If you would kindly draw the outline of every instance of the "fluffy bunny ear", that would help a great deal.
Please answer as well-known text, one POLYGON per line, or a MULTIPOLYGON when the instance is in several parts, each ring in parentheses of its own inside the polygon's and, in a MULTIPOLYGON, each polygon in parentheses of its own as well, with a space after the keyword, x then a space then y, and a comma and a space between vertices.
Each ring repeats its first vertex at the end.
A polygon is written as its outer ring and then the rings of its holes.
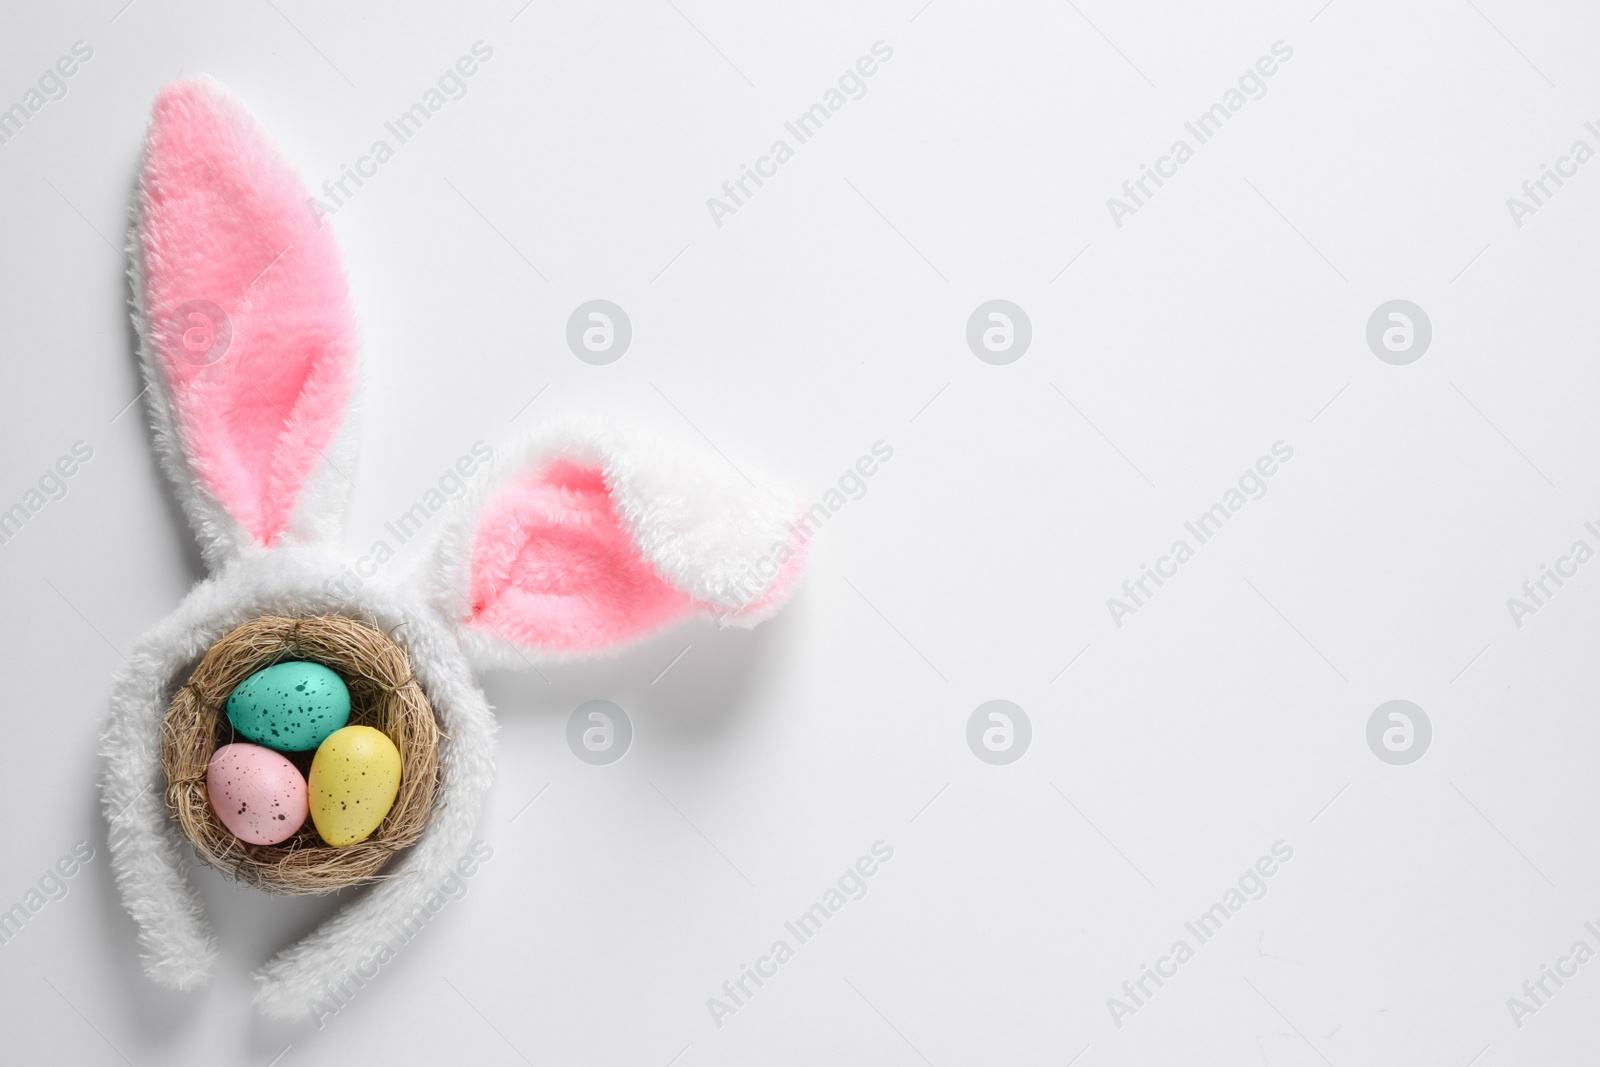
POLYGON ((592 424, 568 423, 540 431, 512 448, 497 452, 451 517, 433 560, 434 598, 447 617, 454 619, 466 645, 480 660, 516 664, 523 649, 557 658, 576 658, 623 646, 693 614, 708 614, 747 627, 773 614, 798 582, 808 533, 794 499, 765 478, 739 472, 719 456, 694 456, 659 441, 627 436, 592 424))
POLYGON ((347 417, 355 382, 357 342, 343 267, 333 234, 312 211, 305 186, 243 106, 217 83, 204 77, 169 84, 155 101, 140 179, 130 261, 143 366, 151 398, 158 450, 212 567, 242 553, 271 549, 280 543, 337 537, 351 473, 353 419, 347 417))

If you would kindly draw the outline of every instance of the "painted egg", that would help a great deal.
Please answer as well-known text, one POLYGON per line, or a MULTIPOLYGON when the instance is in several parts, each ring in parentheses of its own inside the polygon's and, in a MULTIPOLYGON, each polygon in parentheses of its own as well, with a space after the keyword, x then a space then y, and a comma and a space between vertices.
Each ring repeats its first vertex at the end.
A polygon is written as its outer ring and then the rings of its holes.
POLYGON ((375 831, 393 805, 400 784, 402 767, 400 754, 391 740, 382 732, 371 727, 356 725, 338 730, 321 743, 313 759, 309 780, 311 817, 320 836, 330 846, 341 847, 361 842, 375 831))
POLYGON ((253 744, 233 743, 221 747, 213 755, 207 768, 207 793, 213 809, 224 826, 239 839, 250 844, 267 845, 283 842, 297 833, 306 820, 308 809, 307 783, 297 768, 281 754, 253 744))
POLYGON ((291 661, 272 665, 249 676, 228 696, 226 714, 235 731, 247 740, 282 751, 309 751, 317 748, 328 736, 347 725, 351 708, 349 691, 340 676, 324 665, 315 662, 291 661))

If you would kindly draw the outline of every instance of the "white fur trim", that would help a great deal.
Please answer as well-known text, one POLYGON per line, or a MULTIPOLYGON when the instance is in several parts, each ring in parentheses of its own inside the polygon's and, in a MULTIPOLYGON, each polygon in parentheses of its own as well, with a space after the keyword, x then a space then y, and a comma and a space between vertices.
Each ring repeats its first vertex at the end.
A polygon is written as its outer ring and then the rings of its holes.
POLYGON ((159 727, 173 693, 210 645, 233 627, 265 613, 335 613, 370 616, 407 649, 415 675, 433 705, 446 736, 440 743, 441 790, 436 813, 419 841, 385 868, 385 880, 298 944, 284 951, 257 974, 257 1003, 266 1014, 282 1018, 308 1017, 312 1002, 368 952, 375 935, 425 901, 467 847, 479 807, 492 778, 493 720, 486 701, 471 677, 452 627, 410 593, 375 583, 357 590, 350 601, 332 591, 340 561, 313 548, 284 548, 264 555, 239 559, 192 591, 173 614, 143 638, 114 686, 111 715, 103 735, 103 806, 114 828, 110 836, 113 866, 125 904, 139 925, 147 975, 166 986, 188 988, 208 980, 218 947, 203 917, 199 899, 185 877, 183 844, 167 813, 159 757, 159 727))
POLYGON ((145 302, 143 249, 136 218, 127 242, 128 272, 132 288, 132 319, 138 338, 138 353, 148 400, 156 454, 161 465, 173 482, 178 500, 190 522, 208 568, 214 571, 245 550, 253 541, 214 497, 200 486, 189 464, 173 414, 167 380, 151 341, 152 330, 145 302))
MULTIPOLYGON (((773 558, 780 546, 792 545, 796 537, 789 528, 799 509, 796 500, 772 478, 746 467, 743 475, 719 455, 693 451, 660 438, 619 430, 590 419, 571 418, 533 429, 511 445, 498 447, 484 472, 452 510, 423 566, 432 569, 417 578, 441 613, 458 623, 469 615, 471 557, 479 515, 506 480, 560 458, 601 468, 624 526, 658 574, 735 625, 750 627, 776 613, 782 602, 761 603, 778 575, 773 558)), ((511 666, 527 663, 530 652, 542 660, 582 659, 586 655, 522 649, 476 627, 460 626, 462 642, 477 663, 511 666)))
MULTIPOLYGON (((196 477, 176 420, 167 376, 153 345, 136 197, 128 245, 132 311, 158 460, 171 478, 213 576, 196 586, 172 614, 142 638, 113 685, 110 714, 102 733, 102 795, 114 874, 126 907, 136 921, 147 975, 164 985, 182 990, 208 982, 220 950, 186 870, 187 846, 169 817, 159 756, 161 723, 175 691, 211 645, 232 628, 263 614, 338 613, 370 618, 401 642, 443 728, 437 808, 421 838, 386 867, 379 883, 256 972, 256 1003, 266 1015, 304 1019, 395 923, 426 903, 465 850, 492 774, 494 725, 489 707, 469 672, 465 652, 498 649, 515 663, 521 654, 459 624, 469 583, 467 572, 477 516, 495 488, 507 477, 559 456, 602 468, 622 522, 660 576, 733 622, 749 626, 777 609, 771 555, 792 543, 793 500, 769 480, 750 471, 751 485, 721 457, 693 456, 674 446, 580 422, 558 423, 497 454, 484 478, 441 532, 440 545, 408 582, 373 581, 346 597, 338 583, 348 577, 334 556, 354 472, 356 438, 355 395, 330 443, 301 486, 278 549, 264 550, 196 477)), ((361 391, 358 349, 354 393, 361 391)))
MULTIPOLYGON (((167 376, 151 340, 153 332, 144 286, 145 265, 136 200, 126 247, 132 292, 130 305, 138 342, 138 355, 148 396, 155 451, 160 463, 173 482, 180 503, 194 531, 208 569, 214 573, 234 558, 266 552, 197 480, 176 423, 167 376)), ((280 543, 337 545, 342 535, 345 512, 354 477, 358 444, 359 402, 362 389, 362 361, 358 339, 351 397, 334 437, 303 482, 280 543)))
POLYGON ((357 351, 350 398, 335 435, 307 476, 300 490, 283 537, 283 544, 321 545, 332 548, 340 544, 344 530, 344 521, 356 471, 359 447, 359 412, 365 388, 361 356, 357 351))

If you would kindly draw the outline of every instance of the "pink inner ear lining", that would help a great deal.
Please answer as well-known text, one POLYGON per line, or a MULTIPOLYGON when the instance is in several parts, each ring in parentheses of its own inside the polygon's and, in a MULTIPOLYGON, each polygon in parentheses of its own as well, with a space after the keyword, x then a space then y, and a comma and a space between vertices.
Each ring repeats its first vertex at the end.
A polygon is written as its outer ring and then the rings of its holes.
POLYGON ((178 431, 196 479, 258 543, 271 548, 287 529, 300 491, 340 428, 353 386, 356 343, 343 268, 332 232, 312 217, 305 187, 243 107, 212 82, 194 78, 165 87, 154 107, 141 183, 140 230, 149 339, 166 379, 178 431), (197 300, 220 309, 232 334, 226 350, 212 362, 185 349, 175 311, 197 300))
POLYGON ((618 518, 602 471, 566 460, 559 460, 510 480, 482 511, 472 548, 470 623, 523 646, 573 652, 592 651, 626 642, 697 610, 697 602, 661 578, 636 546, 618 518))

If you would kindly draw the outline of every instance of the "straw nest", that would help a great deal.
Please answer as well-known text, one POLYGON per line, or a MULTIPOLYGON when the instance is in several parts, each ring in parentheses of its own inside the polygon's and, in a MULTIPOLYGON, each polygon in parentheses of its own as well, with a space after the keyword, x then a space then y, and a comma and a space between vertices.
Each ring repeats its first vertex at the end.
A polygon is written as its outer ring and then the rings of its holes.
MULTIPOLYGON (((214 643, 173 700, 161 729, 161 760, 167 779, 166 800, 174 821, 202 860, 246 883, 268 891, 289 894, 322 894, 373 879, 393 854, 416 841, 430 818, 437 789, 439 729, 431 706, 412 675, 408 655, 392 638, 365 622, 338 615, 297 617, 267 615, 238 626, 214 643), (285 660, 309 660, 327 665, 345 681, 351 697, 350 724, 371 726, 384 732, 398 748, 403 766, 400 787, 393 806, 376 831, 364 841, 337 849, 322 842, 309 817, 299 834, 275 846, 250 845, 234 837, 217 818, 208 798, 206 778, 208 764, 217 747, 238 740, 223 709, 232 690, 254 672, 285 660)), ((307 774, 312 753, 284 753, 307 774)))

